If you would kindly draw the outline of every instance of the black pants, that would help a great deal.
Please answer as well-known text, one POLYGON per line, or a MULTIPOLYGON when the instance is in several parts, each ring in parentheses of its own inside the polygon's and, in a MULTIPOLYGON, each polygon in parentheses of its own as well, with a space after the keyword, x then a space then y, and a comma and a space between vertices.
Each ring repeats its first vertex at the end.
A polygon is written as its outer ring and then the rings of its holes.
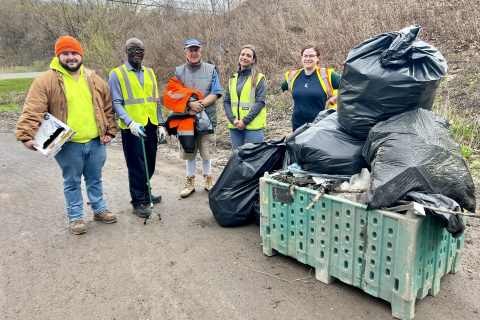
MULTIPOLYGON (((137 137, 133 135, 129 129, 121 130, 123 149, 128 170, 129 183, 131 198, 131 204, 135 206, 149 201, 148 189, 142 144, 141 140, 137 137)), ((150 120, 144 128, 144 131, 147 136, 144 139, 149 175, 150 180, 153 175, 155 168, 157 145, 157 125, 152 124, 150 120)))

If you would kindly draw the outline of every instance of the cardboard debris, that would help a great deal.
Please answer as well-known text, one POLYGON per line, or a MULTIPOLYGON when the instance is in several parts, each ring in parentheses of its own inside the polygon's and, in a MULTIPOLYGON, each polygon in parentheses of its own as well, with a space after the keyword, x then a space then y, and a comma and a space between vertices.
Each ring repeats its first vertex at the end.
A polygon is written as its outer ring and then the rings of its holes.
POLYGON ((56 154, 60 151, 73 136, 76 132, 65 124, 53 116, 49 112, 44 116, 44 120, 41 125, 33 140, 39 144, 39 146, 34 147, 43 154, 49 159, 53 159, 56 154))

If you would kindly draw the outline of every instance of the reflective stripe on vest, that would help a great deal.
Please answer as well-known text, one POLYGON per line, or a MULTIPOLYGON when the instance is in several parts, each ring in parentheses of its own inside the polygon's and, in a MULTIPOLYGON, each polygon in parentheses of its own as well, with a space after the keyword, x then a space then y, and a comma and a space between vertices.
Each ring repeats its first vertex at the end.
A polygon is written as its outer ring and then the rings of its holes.
POLYGON ((293 71, 291 72, 287 72, 286 76, 287 82, 290 92, 292 92, 293 83, 298 74, 304 69, 300 69, 300 70, 293 71))
MULTIPOLYGON (((127 72, 126 66, 123 65, 113 70, 117 73, 121 86, 124 102, 124 107, 130 118, 134 121, 139 123, 143 126, 147 126, 149 118, 153 124, 158 125, 156 97, 157 97, 157 83, 152 69, 142 66, 144 73, 144 88, 143 90, 137 78, 133 72, 127 72), (136 82, 133 88, 132 86, 132 82, 136 82)), ((123 121, 119 119, 119 126, 123 129, 128 129, 127 125, 123 123, 123 121)))
POLYGON ((327 99, 330 98, 333 94, 332 95, 333 87, 332 89, 331 83, 329 79, 329 74, 327 69, 323 68, 317 68, 317 72, 319 72, 320 78, 323 80, 325 87, 327 95, 327 99))
MULTIPOLYGON (((327 96, 327 100, 338 93, 338 89, 333 89, 331 82, 331 75, 334 70, 333 69, 319 68, 315 68, 321 85, 327 96)), ((290 92, 292 93, 293 84, 295 80, 298 75, 304 68, 295 71, 287 72, 285 75, 290 92)), ((337 107, 337 102, 335 102, 329 106, 328 109, 337 107)))
MULTIPOLYGON (((259 74, 255 85, 252 89, 251 80, 251 74, 248 78, 244 85, 240 94, 240 99, 238 98, 237 89, 237 85, 238 73, 236 73, 234 77, 230 78, 229 83, 229 88, 231 103, 231 108, 233 113, 238 120, 242 120, 248 114, 255 103, 255 99, 256 87, 262 78, 266 80, 265 76, 263 74, 259 74)), ((251 130, 258 130, 266 128, 266 108, 263 108, 257 116, 247 125, 246 124, 246 129, 251 130)), ((231 129, 235 129, 235 126, 229 122, 227 126, 231 129)))
POLYGON ((165 93, 173 99, 181 99, 185 97, 187 95, 185 94, 173 94, 172 89, 171 91, 167 91, 169 92, 165 93))
MULTIPOLYGON (((333 71, 333 69, 320 68, 317 68, 317 72, 322 80, 322 86, 325 91, 326 91, 327 95, 327 99, 337 94, 338 92, 338 88, 337 90, 333 89, 332 85, 331 84, 331 75, 333 71)), ((328 107, 328 109, 335 108, 337 107, 337 103, 336 100, 333 104, 332 102, 328 107)))

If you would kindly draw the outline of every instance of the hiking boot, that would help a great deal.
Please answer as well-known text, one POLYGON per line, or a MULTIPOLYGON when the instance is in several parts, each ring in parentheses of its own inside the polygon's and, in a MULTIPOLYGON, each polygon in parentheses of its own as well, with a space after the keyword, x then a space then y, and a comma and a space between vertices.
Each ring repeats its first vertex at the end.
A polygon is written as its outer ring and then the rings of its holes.
POLYGON ((151 214, 151 208, 150 208, 143 204, 141 204, 139 205, 133 206, 133 212, 142 218, 148 218, 151 214))
MULTIPOLYGON (((163 198, 159 195, 160 196, 153 196, 152 194, 152 203, 160 203, 162 199, 163 198)), ((147 201, 145 201, 149 203, 149 196, 146 197, 147 201)))
POLYGON ((77 235, 85 233, 87 230, 85 224, 83 220, 74 220, 76 221, 71 221, 69 222, 70 228, 73 234, 77 235))
POLYGON ((205 190, 210 191, 214 185, 213 178, 211 175, 205 175, 204 173, 203 177, 203 181, 205 190))
POLYGON ((94 220, 101 221, 102 221, 108 224, 111 223, 113 223, 117 221, 116 215, 112 213, 108 210, 106 210, 98 214, 94 214, 94 220))
POLYGON ((195 176, 191 176, 191 177, 187 175, 185 179, 186 179, 186 183, 185 188, 182 192, 181 190, 181 197, 184 198, 188 197, 190 195, 194 192, 195 192, 195 176))

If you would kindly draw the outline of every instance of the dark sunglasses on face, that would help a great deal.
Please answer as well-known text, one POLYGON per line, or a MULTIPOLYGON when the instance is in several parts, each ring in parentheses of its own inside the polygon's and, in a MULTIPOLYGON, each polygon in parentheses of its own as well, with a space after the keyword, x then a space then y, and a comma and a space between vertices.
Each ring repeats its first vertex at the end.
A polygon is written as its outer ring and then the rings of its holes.
POLYGON ((135 47, 131 47, 126 50, 130 53, 144 53, 145 50, 142 48, 135 47))

